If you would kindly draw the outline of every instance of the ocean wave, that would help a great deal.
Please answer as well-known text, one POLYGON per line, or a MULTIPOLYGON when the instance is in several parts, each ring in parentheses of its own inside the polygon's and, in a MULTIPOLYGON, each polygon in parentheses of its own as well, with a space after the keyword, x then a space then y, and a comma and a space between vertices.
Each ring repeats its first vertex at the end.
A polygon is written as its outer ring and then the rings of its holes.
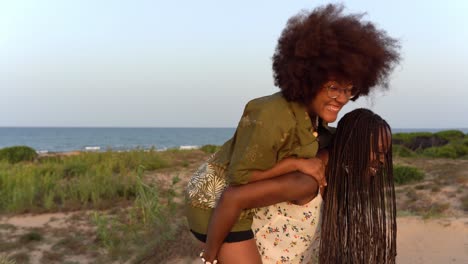
POLYGON ((99 146, 86 146, 85 149, 85 151, 97 151, 101 149, 99 146))
POLYGON ((178 147, 180 148, 178 149, 182 150, 186 150, 199 149, 200 147, 201 146, 193 145, 182 145, 178 147))

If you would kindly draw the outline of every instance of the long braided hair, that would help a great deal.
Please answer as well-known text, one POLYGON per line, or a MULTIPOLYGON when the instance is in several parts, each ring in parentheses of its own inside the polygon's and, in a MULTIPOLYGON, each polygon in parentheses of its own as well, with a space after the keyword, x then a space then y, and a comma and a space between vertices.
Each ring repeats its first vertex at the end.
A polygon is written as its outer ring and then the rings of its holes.
POLYGON ((396 210, 392 160, 391 129, 387 122, 371 111, 366 109, 357 109, 345 115, 339 122, 334 143, 330 151, 329 162, 327 168, 328 185, 326 190, 321 231, 321 242, 319 255, 320 263, 324 264, 347 263, 353 264, 370 263, 395 263, 396 253, 396 210))

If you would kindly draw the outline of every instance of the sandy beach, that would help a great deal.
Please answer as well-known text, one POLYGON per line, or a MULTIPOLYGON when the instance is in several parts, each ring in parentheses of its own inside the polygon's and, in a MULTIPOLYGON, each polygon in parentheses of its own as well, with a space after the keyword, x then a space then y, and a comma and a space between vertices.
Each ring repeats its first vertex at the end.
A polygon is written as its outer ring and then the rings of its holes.
POLYGON ((402 264, 428 264, 461 263, 468 263, 468 218, 450 219, 439 219, 425 220, 413 217, 398 218, 397 249, 398 250, 397 263, 402 264))
MULTIPOLYGON (((402 264, 434 264, 457 263, 468 263, 468 217, 462 218, 450 218, 425 220, 418 217, 400 217, 398 220, 398 235, 397 246, 398 252, 397 263, 402 264)), ((0 218, 0 226, 10 225, 15 227, 14 233, 18 235, 32 228, 47 229, 49 234, 59 234, 55 231, 66 230, 72 225, 76 225, 80 218, 77 214, 87 215, 84 213, 72 213, 68 214, 60 213, 54 214, 24 215, 0 218)), ((35 249, 30 252, 30 264, 41 263, 44 251, 49 250, 53 247, 54 242, 58 240, 60 235, 55 238, 51 235, 42 246, 35 249)), ((184 256, 174 258, 166 263, 197 263, 200 261, 194 257, 184 256)), ((77 263, 94 263, 88 256, 83 255, 81 256, 73 256, 73 260, 77 263)), ((79 228, 84 231, 93 230, 93 228, 85 224, 86 221, 81 221, 79 228)), ((4 229, 0 234, 5 237, 13 234, 7 235, 4 229)))

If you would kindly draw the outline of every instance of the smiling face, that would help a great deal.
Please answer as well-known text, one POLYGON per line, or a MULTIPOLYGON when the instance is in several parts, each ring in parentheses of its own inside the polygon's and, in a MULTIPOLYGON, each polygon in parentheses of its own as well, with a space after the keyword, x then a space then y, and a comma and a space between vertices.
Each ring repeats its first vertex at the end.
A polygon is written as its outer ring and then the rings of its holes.
POLYGON ((331 98, 328 93, 328 89, 327 88, 331 86, 338 87, 341 89, 347 89, 351 86, 349 82, 329 81, 325 83, 309 105, 308 107, 311 114, 317 115, 326 122, 329 123, 334 122, 337 118, 339 112, 342 108, 349 100, 345 93, 346 92, 340 92, 336 98, 331 98))

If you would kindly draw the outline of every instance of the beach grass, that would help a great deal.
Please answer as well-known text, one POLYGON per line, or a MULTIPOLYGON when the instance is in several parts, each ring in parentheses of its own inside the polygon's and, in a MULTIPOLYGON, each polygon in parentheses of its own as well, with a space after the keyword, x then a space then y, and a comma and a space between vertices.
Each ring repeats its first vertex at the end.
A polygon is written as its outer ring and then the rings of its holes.
POLYGON ((12 213, 58 211, 76 210, 90 208, 105 208, 121 201, 127 201, 134 198, 137 185, 137 170, 148 171, 165 168, 171 166, 171 158, 156 151, 133 150, 128 152, 114 152, 110 151, 99 153, 82 153, 78 155, 67 157, 58 156, 41 158, 33 162, 24 162, 12 164, 5 161, 0 162, 0 185, 2 189, 0 193, 0 213, 12 213))
POLYGON ((16 264, 17 262, 11 258, 8 257, 4 255, 0 254, 0 264, 16 264))
MULTIPOLYGON (((155 257, 160 258, 170 257, 173 253, 159 250, 169 246, 176 247, 178 237, 187 233, 181 202, 182 191, 180 187, 181 176, 173 171, 184 169, 189 170, 188 166, 197 166, 202 157, 208 156, 205 152, 199 151, 170 149, 164 152, 137 150, 125 152, 115 152, 111 151, 83 153, 71 156, 59 155, 38 158, 34 161, 25 161, 16 163, 0 162, 0 185, 3 189, 0 193, 0 213, 7 214, 58 212, 81 210, 92 211, 88 221, 94 226, 95 238, 90 245, 86 245, 69 236, 56 241, 51 250, 43 252, 41 260, 45 263, 62 262, 64 255, 92 252, 97 252, 92 247, 103 249, 106 253, 94 257, 99 262, 104 263, 134 259, 139 262, 155 257), (166 182, 152 181, 146 178, 159 171, 169 174, 170 179, 166 182)), ((15 238, 24 246, 35 247, 44 240, 44 234, 51 235, 44 229, 29 231, 15 238)), ((0 246, 6 250, 17 248, 16 242, 1 241, 0 246)), ((19 261, 25 256, 19 255, 10 258, 19 261)), ((5 224, 1 227, 6 230, 11 227, 5 224)), ((76 233, 71 229, 69 233, 76 233)))
POLYGON ((177 234, 184 230, 185 224, 182 214, 181 204, 175 202, 175 198, 182 194, 174 189, 179 180, 177 176, 173 177, 168 187, 164 188, 156 186, 151 186, 144 182, 143 177, 143 171, 141 168, 136 179, 136 189, 135 198, 131 206, 123 213, 111 215, 104 213, 95 212, 92 217, 92 220, 96 226, 97 240, 98 244, 106 249, 109 254, 105 257, 113 261, 121 261, 133 258, 136 263, 140 263, 149 257, 153 258, 155 254, 159 255, 163 255, 168 252, 161 251, 162 248, 167 248, 169 244, 177 243, 177 234))

